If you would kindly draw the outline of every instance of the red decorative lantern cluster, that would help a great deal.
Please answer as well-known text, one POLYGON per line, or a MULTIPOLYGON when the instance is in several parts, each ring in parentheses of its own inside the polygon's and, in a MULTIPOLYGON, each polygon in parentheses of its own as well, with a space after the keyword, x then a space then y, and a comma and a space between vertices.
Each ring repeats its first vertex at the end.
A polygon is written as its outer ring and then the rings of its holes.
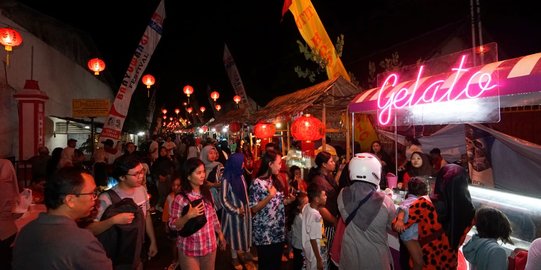
POLYGON ((6 61, 6 65, 9 65, 9 54, 12 50, 13 47, 19 46, 22 42, 23 40, 21 36, 16 30, 9 28, 0 28, 0 44, 4 45, 6 52, 7 50, 6 61))
POLYGON ((241 124, 238 122, 233 122, 229 124, 229 130, 234 133, 239 132, 241 129, 241 124))
POLYGON ((218 92, 217 91, 213 91, 213 93, 212 91, 210 95, 211 99, 213 99, 215 103, 220 96, 218 92))
POLYGON ((259 123, 255 125, 254 129, 255 137, 263 139, 272 138, 275 133, 276 129, 274 124, 264 123, 259 123))
POLYGON ((94 71, 94 75, 99 75, 99 72, 103 71, 105 69, 105 65, 106 66, 104 61, 98 58, 94 58, 88 61, 88 68, 93 71, 94 71))
POLYGON ((325 131, 325 127, 323 123, 318 119, 314 117, 309 114, 305 114, 295 120, 292 124, 291 129, 291 133, 293 137, 297 140, 306 141, 314 141, 323 138, 325 131))

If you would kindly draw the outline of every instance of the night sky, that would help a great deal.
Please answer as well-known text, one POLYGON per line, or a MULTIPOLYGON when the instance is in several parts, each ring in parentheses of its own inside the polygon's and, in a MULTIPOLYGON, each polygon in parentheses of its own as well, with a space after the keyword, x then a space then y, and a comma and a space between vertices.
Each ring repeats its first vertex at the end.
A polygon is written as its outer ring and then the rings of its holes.
MULTIPOLYGON (((162 38, 145 73, 152 73, 157 79, 157 107, 163 106, 171 110, 180 105, 185 98, 181 88, 187 84, 194 86, 198 103, 209 107, 206 90, 207 86, 219 91, 221 96, 218 102, 222 104, 231 100, 233 92, 222 62, 223 47, 226 42, 235 60, 248 95, 262 107, 274 97, 315 84, 297 77, 294 66, 311 67, 299 52, 296 40, 302 40, 289 11, 281 20, 282 0, 263 1, 191 1, 165 0, 167 14, 162 38)), ((313 0, 312 2, 333 42, 341 33, 346 37, 342 60, 347 70, 353 73, 364 88, 366 80, 368 61, 379 62, 397 49, 404 64, 413 64, 429 49, 418 44, 440 44, 450 35, 458 35, 470 42, 470 0, 388 0, 366 1, 338 0, 313 0), (437 38, 408 47, 408 41, 423 39, 426 33, 441 32, 437 38)), ((58 1, 20 0, 28 6, 88 33, 95 41, 111 75, 116 83, 115 92, 152 13, 158 4, 158 0, 130 0, 58 1)), ((485 42, 498 42, 500 60, 541 52, 541 20, 529 1, 505 0, 481 1, 481 15, 485 42)), ((139 104, 147 103, 145 86, 141 85, 134 95, 132 102, 139 104)), ((326 80, 324 72, 316 81, 326 80)))

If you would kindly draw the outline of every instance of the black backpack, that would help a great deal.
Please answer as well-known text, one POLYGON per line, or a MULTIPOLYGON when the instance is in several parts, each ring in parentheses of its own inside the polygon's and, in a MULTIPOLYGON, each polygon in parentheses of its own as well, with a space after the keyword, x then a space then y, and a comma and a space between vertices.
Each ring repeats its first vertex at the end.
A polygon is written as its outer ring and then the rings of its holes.
POLYGON ((141 256, 145 233, 145 218, 142 209, 130 198, 121 199, 116 192, 110 189, 104 192, 109 195, 112 203, 104 212, 100 220, 103 221, 117 214, 127 212, 134 213, 134 219, 130 224, 114 225, 107 230, 97 236, 98 240, 102 243, 108 257, 112 260, 114 269, 134 269, 141 261, 141 256))

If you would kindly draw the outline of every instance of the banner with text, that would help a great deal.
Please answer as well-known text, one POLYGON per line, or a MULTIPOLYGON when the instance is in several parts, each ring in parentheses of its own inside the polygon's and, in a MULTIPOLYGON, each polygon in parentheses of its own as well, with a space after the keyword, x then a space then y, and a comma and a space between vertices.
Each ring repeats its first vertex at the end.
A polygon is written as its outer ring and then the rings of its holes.
POLYGON ((339 75, 340 75, 350 82, 350 78, 346 70, 336 52, 335 48, 328 35, 315 9, 310 0, 293 0, 289 9, 292 13, 299 31, 307 44, 314 50, 318 52, 321 57, 327 61, 326 71, 329 79, 333 79, 339 75))
POLYGON ((120 139, 122 129, 129 109, 131 98, 139 82, 140 78, 146 67, 161 37, 165 15, 164 1, 162 0, 153 14, 151 19, 130 62, 129 66, 124 76, 117 94, 109 112, 109 114, 99 139, 109 138, 115 141, 120 139))
POLYGON ((248 99, 244 86, 234 60, 228 48, 227 43, 224 46, 224 51, 223 60, 225 68, 231 83, 236 95, 239 95, 241 98, 240 105, 248 108, 249 112, 251 113, 255 112, 255 108, 252 107, 251 103, 248 99))

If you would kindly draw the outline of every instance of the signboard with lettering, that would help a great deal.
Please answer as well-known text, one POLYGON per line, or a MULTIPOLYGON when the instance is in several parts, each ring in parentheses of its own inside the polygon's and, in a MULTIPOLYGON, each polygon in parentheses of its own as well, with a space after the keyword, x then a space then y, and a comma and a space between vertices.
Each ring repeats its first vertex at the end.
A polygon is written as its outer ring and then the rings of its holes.
POLYGON ((72 117, 78 118, 89 117, 107 117, 109 113, 110 105, 110 100, 106 99, 72 99, 72 117))

